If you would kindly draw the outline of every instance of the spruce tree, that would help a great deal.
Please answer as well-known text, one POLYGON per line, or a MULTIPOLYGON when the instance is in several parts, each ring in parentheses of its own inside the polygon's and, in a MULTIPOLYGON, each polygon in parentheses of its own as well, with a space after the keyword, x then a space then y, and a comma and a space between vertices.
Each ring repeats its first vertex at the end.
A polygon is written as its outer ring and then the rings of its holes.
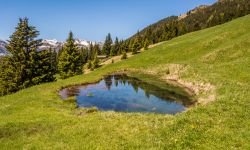
POLYGON ((91 65, 92 69, 93 70, 99 67, 99 62, 100 62, 97 56, 97 51, 94 56, 94 60, 92 62, 92 67, 91 65))
POLYGON ((20 19, 15 31, 11 36, 8 44, 6 48, 10 53, 12 55, 5 57, 1 65, 0 72, 0 84, 1 82, 0 91, 0 95, 8 94, 33 85, 39 84, 43 82, 54 81, 55 79, 53 77, 54 73, 47 73, 47 68, 42 65, 40 65, 42 61, 40 55, 38 51, 39 47, 41 44, 41 40, 36 39, 39 34, 35 27, 29 25, 28 18, 23 18, 25 19, 20 19), (49 80, 47 77, 43 77, 49 74, 49 80))
POLYGON ((80 51, 80 53, 82 61, 83 64, 87 63, 88 59, 88 49, 86 48, 81 48, 80 51))
POLYGON ((120 47, 120 43, 118 37, 116 37, 114 45, 114 55, 117 55, 119 51, 120 47))
POLYGON ((111 58, 113 56, 115 56, 115 47, 113 46, 111 46, 110 54, 111 58))
MULTIPOLYGON (((11 62, 9 56, 3 58, 1 63, 0 66, 0 96, 2 96, 10 93, 15 92, 19 90, 22 84, 17 82, 17 78, 15 72, 15 67, 14 63, 11 62)), ((18 68, 17 71, 19 70, 18 68)), ((20 79, 19 80, 20 82, 20 79)))
POLYGON ((95 52, 94 54, 94 47, 91 41, 88 52, 88 60, 93 60, 94 56, 95 52))
POLYGON ((96 51, 98 55, 101 55, 101 52, 100 45, 96 43, 95 45, 94 43, 94 55, 95 53, 96 51))
POLYGON ((110 54, 111 48, 113 43, 112 38, 110 33, 109 33, 106 38, 102 49, 102 54, 105 55, 109 56, 110 54))
POLYGON ((125 43, 122 39, 120 42, 119 40, 119 48, 117 54, 118 55, 123 54, 123 51, 125 51, 125 43))
POLYGON ((70 32, 67 40, 65 46, 64 44, 63 50, 59 58, 58 67, 59 73, 61 77, 62 78, 64 79, 72 76, 81 74, 82 72, 82 63, 81 56, 77 47, 74 43, 73 33, 71 32, 70 32))
POLYGON ((146 40, 144 42, 144 50, 148 50, 149 42, 149 41, 146 37, 146 40))
POLYGON ((38 48, 41 44, 41 40, 35 40, 35 39, 39 34, 39 32, 33 26, 29 26, 28 20, 29 19, 25 18, 23 19, 19 19, 19 22, 15 32, 11 35, 9 42, 9 43, 6 47, 9 52, 11 53, 12 57, 9 57, 9 61, 13 62, 13 67, 16 68, 12 74, 13 78, 13 82, 16 83, 17 88, 20 89, 28 87, 32 85, 33 85, 32 79, 33 77, 33 73, 35 72, 36 58, 36 52, 38 48))
POLYGON ((121 60, 126 59, 127 59, 127 53, 124 51, 123 50, 121 60))
POLYGON ((135 39, 132 45, 132 54, 137 54, 140 49, 140 44, 138 40, 139 39, 135 39))
POLYGON ((48 82, 55 81, 56 77, 55 79, 54 75, 56 72, 56 62, 54 51, 50 50, 44 50, 37 53, 37 58, 36 56, 37 62, 36 67, 35 78, 34 76, 33 81, 36 85, 37 84, 45 82, 48 82))

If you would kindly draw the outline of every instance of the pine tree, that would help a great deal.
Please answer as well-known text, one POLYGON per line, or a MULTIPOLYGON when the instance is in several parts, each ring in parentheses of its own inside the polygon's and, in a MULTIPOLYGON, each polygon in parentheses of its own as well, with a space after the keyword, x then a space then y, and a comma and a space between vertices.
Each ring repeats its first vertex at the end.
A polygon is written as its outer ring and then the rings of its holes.
POLYGON ((140 45, 138 39, 135 39, 132 45, 132 54, 137 54, 140 49, 140 45))
POLYGON ((139 49, 143 48, 144 45, 142 36, 141 35, 139 29, 136 35, 136 38, 138 42, 138 45, 139 49))
POLYGON ((92 62, 92 67, 91 65, 92 69, 93 70, 99 67, 99 62, 100 62, 97 56, 97 51, 94 56, 94 60, 92 62))
POLYGON ((50 50, 44 50, 37 53, 37 58, 36 56, 37 61, 36 68, 35 76, 32 80, 35 84, 39 84, 39 83, 55 81, 56 77, 55 79, 54 74, 56 73, 56 69, 55 65, 56 65, 55 61, 56 61, 54 57, 54 51, 50 50))
POLYGON ((94 47, 91 41, 88 52, 88 60, 93 60, 95 52, 94 51, 94 47))
POLYGON ((88 49, 86 48, 81 48, 80 51, 80 53, 82 61, 83 64, 87 63, 88 59, 88 49))
POLYGON ((131 40, 125 40, 127 41, 123 42, 123 49, 125 52, 129 52, 130 50, 130 45, 131 41, 130 43, 131 40))
POLYGON ((134 39, 130 39, 132 40, 129 40, 128 45, 128 51, 131 52, 133 51, 133 45, 135 40, 134 39))
POLYGON ((59 58, 58 68, 61 78, 63 78, 64 79, 72 76, 77 75, 82 73, 82 63, 81 56, 77 47, 74 43, 73 33, 71 32, 70 32, 67 40, 65 46, 64 44, 63 50, 59 58))
POLYGON ((120 42, 119 40, 119 49, 117 53, 117 55, 123 54, 122 53, 124 50, 125 52, 125 43, 122 39, 120 42))
POLYGON ((96 43, 95 45, 94 43, 94 54, 97 52, 98 55, 101 55, 101 52, 100 45, 96 43))
POLYGON ((14 71, 12 75, 14 77, 13 80, 19 90, 20 89, 25 88, 30 86, 33 85, 32 81, 34 70, 36 63, 36 51, 41 44, 41 40, 35 40, 35 39, 39 34, 39 32, 33 26, 29 26, 27 17, 19 20, 19 23, 15 31, 10 38, 9 44, 7 45, 7 49, 12 55, 12 57, 9 57, 9 61, 12 61, 13 63, 14 68, 18 68, 16 70, 12 70, 14 71))
MULTIPOLYGON (((20 81, 20 80, 21 79, 16 77, 16 74, 14 72, 16 68, 15 69, 15 65, 11 60, 9 56, 2 58, 2 60, 0 66, 0 96, 8 94, 14 92, 18 91, 21 87, 22 83, 17 82, 17 78, 20 81)), ((20 72, 18 68, 16 73, 20 72)))
POLYGON ((111 47, 113 43, 112 38, 110 33, 109 33, 106 38, 102 49, 102 54, 105 55, 109 56, 110 55, 111 47))
POLYGON ((115 47, 113 46, 111 46, 110 54, 111 58, 113 56, 115 56, 115 47))
POLYGON ((50 48, 48 51, 50 59, 51 65, 51 66, 55 72, 56 74, 57 72, 58 58, 58 54, 55 49, 50 48))
POLYGON ((122 59, 127 59, 127 54, 124 50, 122 53, 122 55, 121 59, 124 60, 122 59))
POLYGON ((49 73, 44 70, 48 69, 39 63, 41 62, 39 53, 37 50, 41 44, 41 40, 36 39, 39 34, 35 27, 29 25, 28 18, 23 18, 25 19, 20 19, 15 31, 10 37, 9 43, 5 48, 12 54, 4 59, 1 65, 0 78, 1 87, 0 85, 0 95, 8 94, 33 85, 39 84, 43 82, 54 81, 55 79, 53 77, 54 73, 49 73), (49 81, 43 77, 49 74, 50 78, 49 81))
POLYGON ((144 42, 144 50, 148 50, 149 42, 147 38, 144 42))
POLYGON ((117 55, 119 51, 120 47, 120 43, 118 37, 116 37, 114 47, 114 55, 117 55))

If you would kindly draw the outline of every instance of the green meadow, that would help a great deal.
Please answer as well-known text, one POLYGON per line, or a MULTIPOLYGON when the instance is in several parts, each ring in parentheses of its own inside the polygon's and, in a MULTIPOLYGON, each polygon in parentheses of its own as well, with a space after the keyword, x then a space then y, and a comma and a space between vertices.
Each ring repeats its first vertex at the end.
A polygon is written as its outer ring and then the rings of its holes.
POLYGON ((59 80, 56 82, 38 85, 4 97, 0 97, 0 149, 113 149, 232 149, 250 149, 250 15, 248 15, 225 24, 185 35, 163 43, 130 58, 122 61, 104 66, 88 74, 77 76, 64 80, 59 80), (192 83, 203 83, 213 86, 213 91, 201 92, 195 95, 194 98, 199 99, 203 97, 208 97, 206 103, 200 103, 192 107, 187 111, 176 115, 172 115, 137 113, 123 113, 94 111, 76 108, 76 104, 70 100, 66 101, 61 101, 58 91, 63 87, 78 84, 95 82, 99 80, 105 75, 116 72, 122 71, 126 71, 130 74, 139 78, 163 86, 168 84, 164 77, 171 73, 175 68, 168 70, 170 65, 175 66, 182 66, 178 73, 180 80, 192 83))

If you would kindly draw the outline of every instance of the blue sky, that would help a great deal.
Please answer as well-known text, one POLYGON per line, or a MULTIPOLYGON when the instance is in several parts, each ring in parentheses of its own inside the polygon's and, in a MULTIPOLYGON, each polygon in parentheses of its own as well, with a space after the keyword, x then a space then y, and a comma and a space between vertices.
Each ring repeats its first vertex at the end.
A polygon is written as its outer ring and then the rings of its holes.
POLYGON ((202 4, 212 4, 217 0, 0 0, 1 5, 0 14, 0 39, 6 40, 14 30, 19 17, 28 17, 32 25, 36 26, 40 33, 40 38, 49 39, 65 40, 69 31, 72 30, 76 38, 94 41, 103 41, 107 33, 111 33, 113 37, 117 36, 124 39, 137 32, 137 30, 142 29, 150 24, 154 23, 159 20, 171 15, 179 15, 202 4))

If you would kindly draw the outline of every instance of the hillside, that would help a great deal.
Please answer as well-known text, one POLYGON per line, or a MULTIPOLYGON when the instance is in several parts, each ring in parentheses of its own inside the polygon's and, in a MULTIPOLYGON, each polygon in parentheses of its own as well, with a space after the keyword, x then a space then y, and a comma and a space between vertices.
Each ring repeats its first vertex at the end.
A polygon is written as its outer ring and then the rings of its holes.
POLYGON ((249 99, 250 95, 249 91, 250 87, 250 15, 248 15, 225 24, 185 35, 163 43, 124 61, 104 66, 89 74, 77 76, 72 78, 55 82, 32 87, 4 97, 0 97, 0 145, 1 149, 53 149, 122 149, 166 149, 250 149, 250 110, 249 99), (99 80, 105 74, 126 70, 130 74, 144 80, 160 84, 175 81, 184 86, 188 86, 193 89, 200 104, 183 113, 174 116, 157 114, 126 113, 104 112, 82 113, 82 110, 76 109, 74 104, 61 100, 58 95, 58 89, 70 85, 93 82, 99 80))
POLYGON ((139 32, 128 39, 132 41, 139 37, 142 45, 146 39, 153 44, 168 40, 182 35, 188 33, 219 25, 240 17, 250 14, 250 0, 220 0, 211 5, 202 5, 194 9, 187 12, 187 13, 180 16, 171 16, 161 20, 143 29, 139 32))

